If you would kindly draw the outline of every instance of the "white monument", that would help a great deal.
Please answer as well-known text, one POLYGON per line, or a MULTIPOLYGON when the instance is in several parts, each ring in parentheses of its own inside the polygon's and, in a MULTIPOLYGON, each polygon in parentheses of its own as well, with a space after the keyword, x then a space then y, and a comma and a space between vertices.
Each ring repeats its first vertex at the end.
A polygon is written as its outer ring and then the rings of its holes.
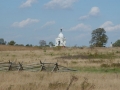
POLYGON ((110 47, 113 47, 113 45, 111 41, 110 47))
POLYGON ((60 29, 60 35, 59 33, 58 38, 55 39, 55 46, 61 46, 65 47, 66 45, 66 39, 62 33, 62 29, 60 29))

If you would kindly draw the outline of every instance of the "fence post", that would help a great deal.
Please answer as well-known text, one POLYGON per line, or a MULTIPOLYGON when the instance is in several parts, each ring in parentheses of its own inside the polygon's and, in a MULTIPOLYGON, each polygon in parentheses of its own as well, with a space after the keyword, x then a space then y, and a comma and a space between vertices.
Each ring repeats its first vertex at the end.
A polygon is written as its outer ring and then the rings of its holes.
POLYGON ((43 63, 41 66, 40 72, 41 71, 45 71, 46 69, 43 63))
POLYGON ((40 64, 43 64, 41 61, 40 59, 40 64))
POLYGON ((23 69, 23 67, 21 63, 19 61, 19 69, 17 70, 22 71, 23 69))
POLYGON ((52 72, 55 71, 55 73, 58 69, 59 71, 58 63, 56 63, 52 71, 52 72))
POLYGON ((45 71, 46 69, 44 65, 45 64, 40 61, 41 67, 40 71, 45 71))
POLYGON ((9 71, 12 70, 12 62, 9 61, 9 63, 10 65, 8 69, 9 71))

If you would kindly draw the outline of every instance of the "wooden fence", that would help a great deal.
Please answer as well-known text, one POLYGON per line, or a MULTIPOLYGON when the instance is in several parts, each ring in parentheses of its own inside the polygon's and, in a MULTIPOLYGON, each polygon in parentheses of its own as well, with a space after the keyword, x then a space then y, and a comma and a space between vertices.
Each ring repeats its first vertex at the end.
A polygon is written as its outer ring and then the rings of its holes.
POLYGON ((0 62, 0 71, 46 71, 57 72, 61 72, 65 71, 63 72, 70 71, 76 71, 78 70, 74 70, 60 65, 57 64, 59 63, 44 63, 40 61, 39 63, 31 64, 23 64, 19 62, 20 63, 15 63, 10 61, 8 62, 0 62))

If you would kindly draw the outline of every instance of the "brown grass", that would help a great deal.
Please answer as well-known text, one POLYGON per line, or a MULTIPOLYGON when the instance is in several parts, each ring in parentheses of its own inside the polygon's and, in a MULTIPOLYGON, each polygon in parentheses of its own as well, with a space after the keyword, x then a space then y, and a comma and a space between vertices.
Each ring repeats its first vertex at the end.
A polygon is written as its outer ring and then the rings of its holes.
MULTIPOLYGON (((71 79, 74 75, 77 79, 77 80, 72 82, 71 87, 70 85, 69 90, 119 90, 120 86, 119 84, 120 82, 120 73, 116 71, 117 72, 111 72, 111 73, 91 71, 87 72, 83 71, 73 72, 55 72, 57 73, 51 72, 40 72, 20 71, 12 71, 6 72, 0 71, 0 90, 67 90, 67 88, 70 84, 71 79)), ((119 54, 120 48, 93 48, 95 49, 86 48, 80 49, 82 48, 63 48, 59 49, 53 48, 45 48, 41 49, 37 47, 31 47, 11 46, 0 46, 0 62, 8 62, 9 60, 16 63, 21 62, 24 64, 26 64, 39 63, 40 59, 42 62, 54 62, 52 63, 58 62, 58 64, 71 68, 97 68, 101 68, 101 65, 105 64, 112 65, 114 64, 115 65, 119 66, 120 59, 119 54), (95 54, 96 52, 98 54, 97 57, 98 58, 85 58, 77 57, 69 59, 70 58, 59 58, 62 57, 67 57, 81 55, 95 54), (99 58, 98 55, 101 55, 101 53, 107 55, 109 54, 107 53, 112 53, 113 56, 114 54, 114 58, 99 58)))
POLYGON ((6 45, 0 45, 0 51, 15 51, 20 50, 18 51, 25 50, 38 50, 40 48, 36 47, 31 47, 19 46, 6 45))
POLYGON ((0 78, 1 76, 0 83, 0 90, 66 90, 66 89, 68 86, 72 75, 75 75, 78 79, 77 81, 73 82, 69 90, 88 90, 93 84, 95 86, 90 89, 91 90, 119 90, 120 86, 119 84, 120 82, 120 74, 114 74, 100 73, 102 74, 94 73, 76 73, 62 72, 56 73, 38 72, 0 72, 0 78), (85 82, 84 78, 85 78, 89 79, 87 81, 88 84, 87 84, 83 86, 84 80, 85 82), (84 89, 83 88, 84 86, 84 89))

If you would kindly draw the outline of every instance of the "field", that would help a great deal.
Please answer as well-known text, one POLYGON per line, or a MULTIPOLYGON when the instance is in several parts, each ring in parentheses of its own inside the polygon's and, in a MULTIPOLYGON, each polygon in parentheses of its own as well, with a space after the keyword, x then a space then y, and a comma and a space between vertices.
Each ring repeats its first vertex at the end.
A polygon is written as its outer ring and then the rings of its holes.
POLYGON ((27 71, 0 71, 0 90, 119 90, 120 88, 120 84, 119 86, 120 80, 120 48, 105 48, 107 47, 99 48, 88 48, 84 47, 78 48, 59 48, 61 47, 53 48, 45 48, 33 47, 13 46, 2 46, 1 44, 0 49, 0 62, 8 62, 9 60, 16 63, 20 62, 23 64, 39 63, 40 61, 45 62, 56 63, 56 62, 60 65, 77 70, 78 71, 62 72, 51 72, 39 71, 35 72, 27 71))

